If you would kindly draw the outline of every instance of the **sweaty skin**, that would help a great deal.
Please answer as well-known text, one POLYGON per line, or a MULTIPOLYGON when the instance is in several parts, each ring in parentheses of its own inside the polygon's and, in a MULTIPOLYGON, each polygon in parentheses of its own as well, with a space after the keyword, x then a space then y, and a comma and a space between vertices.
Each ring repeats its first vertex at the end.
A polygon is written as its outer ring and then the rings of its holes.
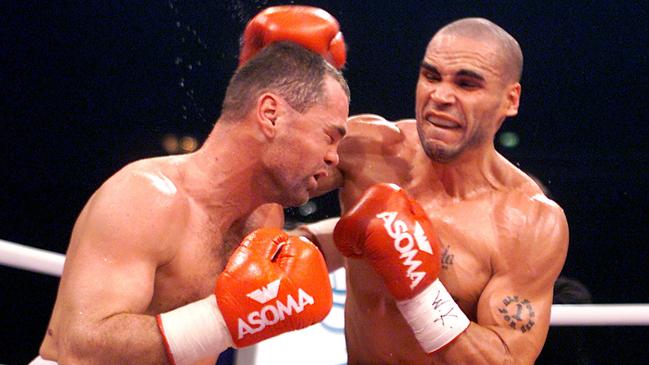
POLYGON ((344 183, 340 195, 342 210, 349 209, 366 189, 378 182, 395 183, 407 190, 424 208, 436 229, 444 252, 440 279, 464 312, 474 323, 450 345, 429 357, 423 352, 383 283, 370 266, 362 260, 346 258, 347 290, 345 325, 349 364, 508 363, 532 363, 542 348, 547 333, 552 297, 552 285, 564 262, 567 248, 567 225, 561 208, 545 197, 534 181, 499 155, 495 154, 481 162, 481 185, 449 192, 440 181, 453 172, 434 168, 420 146, 414 119, 391 123, 372 116, 361 116, 348 121, 348 134, 339 147, 341 161, 339 167, 344 174, 344 183), (523 307, 512 329, 501 310, 506 309, 515 316, 518 311, 518 303, 523 307), (521 330, 531 319, 534 323, 528 331, 521 330), (515 296, 519 299, 505 305, 504 301, 515 296))
MULTIPOLYGON (((202 299, 214 293, 215 283, 234 250, 246 234, 260 227, 283 227, 283 208, 278 202, 288 206, 303 204, 317 187, 317 180, 326 173, 327 167, 338 164, 337 146, 345 131, 349 99, 338 81, 326 75, 323 85, 323 100, 302 113, 296 111, 281 97, 271 92, 263 92, 258 98, 250 118, 235 122, 219 121, 199 151, 187 155, 150 158, 129 164, 106 181, 91 197, 80 214, 73 229, 55 305, 39 354, 45 359, 64 364, 167 364, 161 333, 156 324, 156 315, 202 299)), ((216 357, 199 363, 214 364, 216 357)))
MULTIPOLYGON (((165 363, 161 337, 141 335, 143 330, 154 334, 158 333, 154 315, 165 312, 213 294, 215 281, 243 236, 258 227, 278 226, 282 223, 271 219, 282 213, 280 205, 264 205, 253 213, 228 227, 224 227, 216 211, 207 207, 204 201, 192 200, 186 190, 187 181, 181 173, 189 162, 185 156, 140 160, 124 168, 105 183, 91 198, 81 213, 74 228, 66 258, 65 269, 51 319, 39 353, 45 358, 63 362, 62 354, 83 350, 85 343, 90 350, 94 341, 118 341, 117 346, 123 346, 125 355, 133 342, 152 341, 151 348, 158 349, 145 355, 148 363, 165 363), (129 335, 118 338, 100 335, 95 326, 102 326, 102 330, 117 333, 129 335), (69 343, 75 343, 75 349, 66 348, 69 343), (74 334, 75 340, 69 340, 69 334, 74 334), (129 321, 115 321, 120 317, 129 321)), ((204 364, 213 364, 217 359, 207 359, 204 364)))
MULTIPOLYGON (((563 267, 568 247, 568 226, 563 209, 546 197, 532 179, 497 152, 493 143, 494 137, 505 118, 517 115, 521 89, 518 79, 522 60, 515 41, 502 30, 486 37, 482 31, 473 32, 471 27, 478 24, 482 30, 485 21, 470 19, 459 23, 470 27, 438 32, 429 43, 420 68, 416 92, 416 119, 391 123, 378 116, 366 114, 350 118, 347 125, 348 134, 339 145, 340 165, 319 184, 320 193, 339 187, 342 213, 351 208, 364 191, 375 183, 395 183, 402 187, 423 207, 437 232, 442 246, 441 281, 472 323, 464 332, 448 345, 432 354, 426 354, 421 348, 381 279, 363 259, 345 259, 347 294, 345 310, 345 329, 349 364, 532 364, 542 349, 548 331, 554 282, 563 267), (503 54, 512 54, 513 62, 509 63, 503 54)), ((306 230, 298 228, 319 243, 328 262, 338 261, 330 233, 321 232, 315 237, 306 230)))

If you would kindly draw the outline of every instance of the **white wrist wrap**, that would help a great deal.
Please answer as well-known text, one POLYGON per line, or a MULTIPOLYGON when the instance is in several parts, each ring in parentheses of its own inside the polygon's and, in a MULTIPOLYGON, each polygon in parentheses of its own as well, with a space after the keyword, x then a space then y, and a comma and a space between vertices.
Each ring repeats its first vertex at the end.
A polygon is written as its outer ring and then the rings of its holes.
POLYGON ((441 282, 437 279, 423 291, 414 297, 408 300, 398 301, 397 306, 414 332, 415 336, 422 347, 427 353, 431 353, 441 348, 458 336, 469 326, 470 321, 455 302, 441 282))
POLYGON ((216 357, 223 351, 234 344, 225 322, 218 308, 215 294, 168 312, 158 315, 158 324, 166 346, 170 364, 181 365, 192 364, 209 356, 216 357))

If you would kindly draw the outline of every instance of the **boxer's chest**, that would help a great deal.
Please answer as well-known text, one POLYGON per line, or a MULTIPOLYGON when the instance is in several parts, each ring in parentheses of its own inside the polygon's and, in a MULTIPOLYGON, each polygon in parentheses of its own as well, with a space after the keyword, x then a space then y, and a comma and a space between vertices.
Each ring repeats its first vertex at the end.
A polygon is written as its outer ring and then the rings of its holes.
POLYGON ((177 241, 179 246, 175 256, 171 262, 159 268, 156 274, 154 296, 150 310, 154 308, 159 312, 169 310, 206 297, 213 293, 218 276, 223 270, 231 253, 226 247, 235 247, 242 237, 231 234, 223 234, 214 230, 207 224, 189 224, 182 238, 177 241))
MULTIPOLYGON (((490 265, 494 245, 497 244, 498 236, 492 225, 492 220, 480 204, 467 204, 460 207, 444 208, 423 204, 437 232, 441 248, 440 256, 442 267, 440 274, 440 279, 463 310, 471 319, 476 320, 477 304, 480 296, 491 276, 492 269, 490 265)), ((379 305, 386 300, 391 301, 387 289, 383 284, 372 268, 361 260, 348 260, 347 265, 349 286, 356 296, 368 306, 379 305)))
POLYGON ((478 300, 492 274, 492 256, 499 239, 498 229, 494 226, 490 208, 487 202, 463 202, 449 206, 441 207, 431 204, 423 205, 437 232, 441 248, 441 257, 442 269, 440 273, 440 278, 448 290, 469 317, 475 319, 478 300))

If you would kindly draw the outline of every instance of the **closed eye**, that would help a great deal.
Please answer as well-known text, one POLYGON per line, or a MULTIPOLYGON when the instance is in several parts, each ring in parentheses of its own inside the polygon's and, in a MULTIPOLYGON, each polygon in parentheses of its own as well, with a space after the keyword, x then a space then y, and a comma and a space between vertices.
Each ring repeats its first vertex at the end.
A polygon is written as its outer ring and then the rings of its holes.
POLYGON ((427 71, 429 70, 424 70, 423 69, 422 74, 427 80, 432 81, 440 81, 441 79, 441 75, 440 77, 439 73, 433 72, 427 71))
POLYGON ((421 66, 421 70, 422 76, 424 76, 427 80, 432 81, 439 81, 441 80, 441 76, 438 70, 433 66, 425 62, 422 62, 421 66))
POLYGON ((473 81, 474 80, 460 80, 457 82, 458 86, 459 86, 464 89, 470 89, 468 90, 479 88, 481 85, 481 83, 473 81))
POLYGON ((343 127, 339 127, 333 126, 327 133, 327 134, 330 139, 330 143, 335 143, 342 139, 345 135, 347 130, 343 127))
POLYGON ((485 81, 484 77, 480 73, 470 70, 463 69, 459 71, 456 75, 456 84, 464 89, 473 89, 481 87, 485 81))

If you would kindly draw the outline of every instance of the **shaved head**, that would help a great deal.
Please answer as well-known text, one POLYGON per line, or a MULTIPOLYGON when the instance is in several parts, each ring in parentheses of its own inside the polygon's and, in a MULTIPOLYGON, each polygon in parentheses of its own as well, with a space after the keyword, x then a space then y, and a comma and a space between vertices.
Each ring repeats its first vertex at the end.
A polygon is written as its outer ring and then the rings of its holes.
POLYGON ((453 22, 445 26, 438 31, 433 38, 442 35, 455 35, 481 41, 492 42, 500 49, 501 61, 504 73, 510 82, 519 82, 522 73, 523 61, 523 57, 521 49, 517 41, 508 33, 503 29, 489 20, 482 18, 465 18, 453 22))

